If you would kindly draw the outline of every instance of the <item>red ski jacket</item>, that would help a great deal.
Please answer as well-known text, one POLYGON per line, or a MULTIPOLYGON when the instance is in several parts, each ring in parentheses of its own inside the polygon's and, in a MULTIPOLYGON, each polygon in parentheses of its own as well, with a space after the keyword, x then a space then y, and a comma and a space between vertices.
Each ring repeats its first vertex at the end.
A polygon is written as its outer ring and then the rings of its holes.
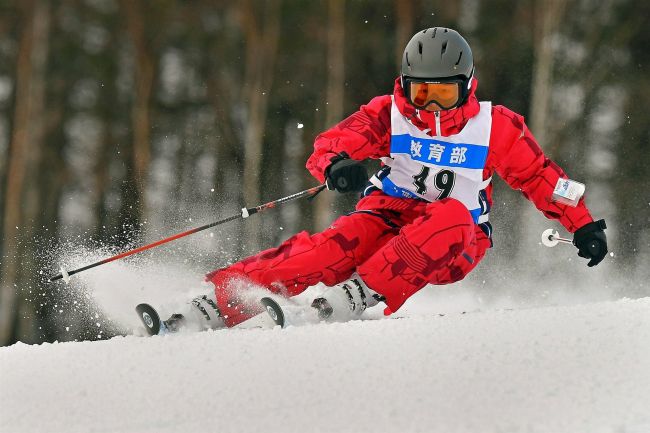
MULTIPOLYGON (((522 116, 501 105, 492 107, 492 126, 487 160, 483 173, 483 180, 489 179, 495 171, 511 187, 522 192, 547 218, 557 220, 571 233, 593 220, 582 198, 575 208, 551 200, 552 193, 559 178, 568 178, 557 164, 547 158, 526 125, 522 116)), ((331 163, 332 158, 345 151, 354 160, 376 159, 390 156, 391 130, 391 95, 385 95, 374 98, 356 112, 316 138, 313 153, 308 160, 306 166, 313 176, 321 182, 325 180, 324 172, 331 163)), ((480 108, 476 96, 477 80, 474 78, 467 102, 458 108, 440 111, 439 134, 446 136, 458 133, 465 125, 469 119, 477 114, 480 108)), ((435 133, 436 121, 434 113, 415 109, 406 99, 398 76, 395 82, 393 95, 399 111, 421 130, 429 129, 435 133)), ((492 207, 492 185, 487 188, 488 202, 492 207)), ((394 200, 414 200, 395 197, 394 200)))

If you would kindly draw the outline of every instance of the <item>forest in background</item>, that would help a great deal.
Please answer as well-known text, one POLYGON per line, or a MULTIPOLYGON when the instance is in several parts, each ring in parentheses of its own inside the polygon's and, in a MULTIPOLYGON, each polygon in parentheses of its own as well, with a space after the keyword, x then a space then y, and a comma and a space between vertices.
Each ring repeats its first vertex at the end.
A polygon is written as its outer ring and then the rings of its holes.
MULTIPOLYGON (((190 0, 6 0, 0 4, 0 344, 94 338, 91 332, 63 333, 56 309, 66 294, 46 282, 63 260, 55 253, 72 244, 118 251, 236 213, 243 205, 250 207, 316 185, 304 166, 317 134, 350 114, 374 96, 391 92, 404 46, 414 32, 434 25, 455 28, 468 39, 474 51, 479 99, 502 104, 522 114, 546 153, 574 178, 587 184, 587 200, 595 216, 607 218, 613 259, 605 267, 608 276, 631 278, 650 275, 650 157, 647 150, 650 137, 650 83, 646 73, 650 64, 650 3, 636 0, 472 0, 450 1, 398 0, 190 0)), ((322 230, 337 215, 352 210, 356 197, 323 193, 313 202, 297 202, 249 224, 234 223, 218 231, 216 236, 189 241, 191 265, 208 271, 282 240, 300 230, 322 230)), ((494 264, 509 269, 515 275, 527 271, 536 260, 523 240, 540 234, 527 231, 531 206, 496 180, 494 264)), ((630 285, 620 296, 648 295, 647 287, 630 285)), ((501 285, 503 277, 483 272, 482 284, 501 285)))

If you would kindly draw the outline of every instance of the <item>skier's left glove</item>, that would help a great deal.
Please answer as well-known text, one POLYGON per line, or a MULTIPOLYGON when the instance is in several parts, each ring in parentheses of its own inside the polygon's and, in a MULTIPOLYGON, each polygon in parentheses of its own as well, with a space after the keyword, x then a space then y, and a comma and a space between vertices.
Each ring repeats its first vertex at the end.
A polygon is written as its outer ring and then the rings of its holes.
POLYGON ((358 161, 349 158, 343 154, 332 159, 332 164, 327 168, 325 172, 327 188, 331 190, 335 190, 342 193, 360 191, 365 187, 368 181, 368 176, 366 168, 358 161))
POLYGON ((602 261, 608 252, 606 236, 604 230, 607 228, 604 219, 589 223, 578 229, 574 234, 573 244, 578 248, 578 256, 589 259, 588 266, 593 267, 602 261))

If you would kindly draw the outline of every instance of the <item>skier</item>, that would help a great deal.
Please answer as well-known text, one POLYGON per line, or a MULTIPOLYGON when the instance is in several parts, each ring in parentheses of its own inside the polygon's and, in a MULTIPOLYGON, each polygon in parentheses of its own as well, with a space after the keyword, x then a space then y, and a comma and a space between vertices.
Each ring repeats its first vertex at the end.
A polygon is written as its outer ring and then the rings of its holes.
POLYGON ((397 311, 408 298, 428 284, 443 285, 461 280, 479 263, 492 243, 492 228, 487 218, 493 204, 491 177, 495 171, 514 189, 519 190, 547 217, 559 221, 574 237, 579 256, 589 259, 588 266, 596 266, 607 254, 607 245, 604 220, 594 221, 582 197, 574 207, 552 199, 558 179, 568 179, 562 169, 546 157, 520 115, 503 106, 477 100, 472 51, 466 40, 457 32, 449 28, 435 27, 418 32, 408 43, 403 53, 400 77, 395 80, 393 94, 376 97, 349 117, 316 138, 313 153, 305 164, 313 176, 337 192, 363 191, 355 211, 336 220, 323 232, 312 234, 300 232, 280 245, 208 274, 206 279, 215 285, 215 298, 200 298, 194 302, 204 317, 218 315, 209 327, 234 326, 258 313, 260 307, 251 308, 243 299, 240 289, 253 283, 285 296, 293 296, 320 282, 330 287, 313 304, 322 317, 332 320, 349 320, 359 317, 366 308, 385 302, 385 315, 397 311), (368 158, 381 159, 383 166, 369 181, 366 170, 360 162, 368 158))

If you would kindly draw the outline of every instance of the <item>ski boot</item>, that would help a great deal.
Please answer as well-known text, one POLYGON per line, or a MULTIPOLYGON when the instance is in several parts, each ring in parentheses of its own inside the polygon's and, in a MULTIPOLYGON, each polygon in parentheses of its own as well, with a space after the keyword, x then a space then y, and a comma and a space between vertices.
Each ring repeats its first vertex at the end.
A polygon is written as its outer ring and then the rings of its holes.
POLYGON ((202 331, 210 329, 216 329, 223 328, 225 325, 215 301, 206 295, 194 298, 190 303, 184 314, 178 313, 173 314, 166 320, 162 322, 167 331, 173 333, 183 330, 202 331))
POLYGON ((381 301, 385 301, 384 297, 371 289, 367 286, 356 272, 350 277, 350 279, 330 287, 319 297, 313 300, 311 306, 317 310, 320 319, 333 322, 342 322, 350 320, 358 319, 367 308, 377 305, 381 301))

